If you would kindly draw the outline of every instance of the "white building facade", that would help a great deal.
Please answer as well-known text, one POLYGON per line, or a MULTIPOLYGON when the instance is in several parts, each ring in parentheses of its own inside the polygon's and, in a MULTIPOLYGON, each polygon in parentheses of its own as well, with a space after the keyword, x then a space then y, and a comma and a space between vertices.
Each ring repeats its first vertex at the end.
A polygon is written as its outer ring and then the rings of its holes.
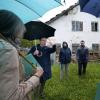
POLYGON ((49 25, 55 28, 56 29, 55 36, 56 37, 54 37, 57 43, 62 43, 64 41, 68 42, 68 43, 70 47, 72 43, 78 43, 82 40, 84 40, 86 44, 87 47, 91 48, 93 43, 95 43, 99 44, 100 42, 100 18, 96 18, 96 17, 87 13, 81 12, 80 11, 79 5, 78 7, 77 5, 74 9, 69 11, 68 14, 69 15, 64 15, 57 19, 51 23, 49 25))

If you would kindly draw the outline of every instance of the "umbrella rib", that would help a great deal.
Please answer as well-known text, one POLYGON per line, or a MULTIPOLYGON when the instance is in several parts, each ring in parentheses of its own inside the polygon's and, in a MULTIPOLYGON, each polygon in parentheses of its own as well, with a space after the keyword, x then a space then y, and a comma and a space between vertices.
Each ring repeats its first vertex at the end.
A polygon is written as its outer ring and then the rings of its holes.
POLYGON ((27 6, 27 5, 19 1, 15 0, 16 1, 20 3, 34 12, 39 16, 41 17, 41 15, 31 8, 27 6))
POLYGON ((54 0, 55 1, 61 5, 64 5, 58 1, 54 0))

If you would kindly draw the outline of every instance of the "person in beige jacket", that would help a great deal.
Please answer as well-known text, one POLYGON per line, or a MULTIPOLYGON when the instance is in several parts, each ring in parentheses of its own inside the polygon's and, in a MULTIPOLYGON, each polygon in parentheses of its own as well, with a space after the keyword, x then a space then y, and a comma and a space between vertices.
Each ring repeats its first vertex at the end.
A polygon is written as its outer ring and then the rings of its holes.
POLYGON ((19 65, 20 61, 19 60, 19 56, 15 45, 17 44, 15 42, 16 38, 22 38, 24 33, 25 29, 23 22, 13 13, 9 11, 5 10, 0 10, 0 100, 28 100, 27 98, 27 94, 33 89, 34 92, 34 88, 38 86, 40 82, 39 81, 40 78, 43 73, 43 70, 41 68, 37 68, 36 73, 30 78, 28 80, 21 83, 19 83, 19 65))

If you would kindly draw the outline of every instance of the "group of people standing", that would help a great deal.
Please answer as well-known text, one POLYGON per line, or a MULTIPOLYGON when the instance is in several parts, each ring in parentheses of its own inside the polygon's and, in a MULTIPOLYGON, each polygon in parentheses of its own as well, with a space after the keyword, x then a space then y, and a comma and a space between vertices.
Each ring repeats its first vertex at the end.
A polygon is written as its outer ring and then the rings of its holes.
MULTIPOLYGON (((29 92, 33 90, 33 92, 35 88, 40 85, 40 88, 39 93, 42 97, 44 92, 43 92, 45 85, 46 81, 51 78, 52 74, 51 71, 51 67, 50 54, 55 52, 56 50, 56 46, 55 44, 50 47, 46 46, 46 38, 44 37, 40 39, 40 44, 36 46, 38 47, 33 46, 30 51, 29 51, 41 66, 41 68, 37 66, 36 73, 30 77, 27 81, 23 80, 23 81, 24 82, 20 81, 20 68, 23 68, 23 66, 21 62, 18 49, 16 45, 16 39, 20 38, 24 38, 23 37, 25 31, 25 27, 23 23, 19 18, 18 16, 11 12, 6 10, 0 10, 0 58, 0 81, 0 100, 29 100, 29 95, 28 97, 29 92)), ((62 47, 60 50, 59 59, 61 66, 60 78, 62 79, 63 77, 63 71, 65 65, 66 72, 66 76, 68 76, 68 68, 69 64, 71 61, 71 51, 66 42, 63 42, 62 47)), ((88 60, 88 49, 85 47, 84 42, 85 41, 81 41, 81 45, 78 49, 77 51, 78 69, 78 73, 80 77, 82 73, 82 68, 85 75, 86 71, 86 67, 88 60)))
MULTIPOLYGON (((82 40, 80 43, 80 48, 79 46, 76 52, 76 59, 78 63, 78 72, 79 78, 82 74, 86 74, 86 69, 89 58, 89 51, 87 47, 85 45, 85 41, 82 40)), ((68 70, 69 64, 71 61, 71 56, 72 56, 70 48, 68 46, 67 42, 63 42, 62 45, 62 49, 61 47, 59 55, 60 69, 60 79, 62 80, 64 72, 63 68, 64 69, 65 66, 66 78, 68 78, 68 70)))
MULTIPOLYGON (((48 40, 44 37, 40 39, 40 44, 38 44, 36 48, 36 46, 33 46, 29 52, 30 53, 32 54, 39 63, 43 69, 44 71, 44 72, 41 78, 40 79, 41 86, 40 89, 40 95, 43 95, 44 92, 43 92, 45 85, 46 81, 51 78, 51 65, 50 54, 55 52, 56 50, 56 46, 55 44, 50 47, 46 46, 46 41, 48 40)), ((64 67, 65 69, 66 75, 66 79, 68 79, 68 71, 69 65, 71 62, 72 54, 70 48, 68 47, 68 43, 64 41, 62 44, 62 46, 59 53, 60 70, 60 80, 62 80, 64 75, 64 67)), ((85 45, 85 43, 83 40, 80 42, 80 46, 77 50, 76 53, 76 57, 78 64, 78 72, 79 78, 81 75, 83 74, 81 73, 86 74, 86 69, 89 57, 89 53, 88 49, 85 45)))

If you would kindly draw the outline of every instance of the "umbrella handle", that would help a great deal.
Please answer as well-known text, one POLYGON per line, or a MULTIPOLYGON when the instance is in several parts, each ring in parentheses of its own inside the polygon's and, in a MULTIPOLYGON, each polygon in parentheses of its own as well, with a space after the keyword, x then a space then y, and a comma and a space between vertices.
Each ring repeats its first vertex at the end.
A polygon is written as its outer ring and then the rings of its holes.
POLYGON ((35 39, 35 45, 37 51, 37 46, 36 41, 35 39))
POLYGON ((35 47, 37 51, 37 46, 35 46, 35 47))
POLYGON ((36 56, 41 57, 42 56, 42 52, 41 51, 39 55, 36 56))

